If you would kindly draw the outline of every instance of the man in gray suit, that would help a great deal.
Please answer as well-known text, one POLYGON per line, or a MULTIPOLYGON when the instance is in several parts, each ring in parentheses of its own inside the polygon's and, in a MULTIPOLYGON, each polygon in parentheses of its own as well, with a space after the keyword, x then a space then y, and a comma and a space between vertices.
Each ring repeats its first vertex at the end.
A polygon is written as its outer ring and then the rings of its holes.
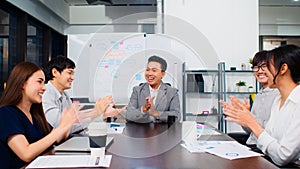
POLYGON ((167 62, 160 57, 156 56, 151 56, 148 60, 147 67, 145 73, 145 78, 147 82, 133 88, 133 91, 127 108, 127 112, 126 116, 127 120, 140 123, 161 122, 167 122, 168 116, 175 116, 177 120, 180 120, 180 103, 178 94, 178 90, 165 83, 162 82, 162 78, 166 75, 167 62))

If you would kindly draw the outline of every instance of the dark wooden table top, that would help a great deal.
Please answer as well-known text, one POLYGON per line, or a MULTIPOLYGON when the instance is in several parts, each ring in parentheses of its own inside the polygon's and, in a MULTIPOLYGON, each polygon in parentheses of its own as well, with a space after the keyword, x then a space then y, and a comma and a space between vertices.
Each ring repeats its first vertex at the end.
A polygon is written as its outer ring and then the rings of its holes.
MULTIPOLYGON (((182 123, 176 123, 169 127, 165 124, 154 123, 146 124, 126 123, 126 124, 123 134, 118 134, 114 135, 114 140, 110 147, 106 150, 106 154, 110 154, 113 155, 111 163, 109 168, 114 169, 273 169, 279 168, 262 157, 255 157, 233 160, 224 159, 207 153, 191 153, 181 146, 182 140, 182 123)), ((225 134, 220 135, 204 136, 199 137, 202 140, 234 140, 225 134)), ((56 153, 52 150, 47 154, 54 154, 56 153)))
MULTIPOLYGON (((115 135, 114 142, 107 150, 107 154, 112 154, 113 156, 110 168, 115 169, 183 169, 195 169, 193 168, 209 169, 272 169, 277 167, 262 157, 256 157, 234 160, 225 159, 206 153, 191 153, 181 146, 181 129, 182 125, 181 123, 177 123, 168 128, 167 124, 159 124, 155 123, 145 124, 127 123, 124 131, 122 135, 115 135)), ((199 137, 200 139, 207 140, 233 140, 225 134, 220 135, 206 136, 199 137)))

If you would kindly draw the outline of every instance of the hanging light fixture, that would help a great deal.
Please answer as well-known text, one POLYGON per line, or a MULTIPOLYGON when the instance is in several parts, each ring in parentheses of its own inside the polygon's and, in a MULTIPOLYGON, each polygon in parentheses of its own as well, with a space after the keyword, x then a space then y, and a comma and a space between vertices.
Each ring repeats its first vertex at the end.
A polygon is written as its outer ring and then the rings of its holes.
POLYGON ((112 5, 113 4, 111 0, 86 0, 89 5, 112 5))

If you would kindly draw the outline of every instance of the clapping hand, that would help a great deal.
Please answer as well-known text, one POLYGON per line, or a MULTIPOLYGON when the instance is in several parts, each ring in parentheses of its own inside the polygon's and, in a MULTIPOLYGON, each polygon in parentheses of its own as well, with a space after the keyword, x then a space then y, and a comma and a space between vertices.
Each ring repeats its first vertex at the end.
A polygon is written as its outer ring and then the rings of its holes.
POLYGON ((256 121, 255 119, 248 109, 248 107, 242 103, 238 103, 238 101, 235 106, 228 106, 228 105, 223 108, 225 116, 226 115, 228 116, 224 119, 226 120, 235 122, 243 126, 248 127, 249 127, 248 125, 254 121, 256 121))
POLYGON ((250 111, 250 104, 248 100, 244 97, 244 103, 237 98, 233 96, 230 96, 231 103, 233 107, 240 109, 242 109, 244 107, 250 111), (243 107, 239 106, 242 105, 243 105, 243 107))
POLYGON ((153 107, 153 101, 155 97, 153 96, 152 98, 148 97, 145 98, 146 102, 144 106, 143 104, 142 111, 144 112, 148 111, 151 107, 152 105, 153 107))
POLYGON ((224 108, 233 107, 237 109, 241 109, 240 110, 244 107, 248 109, 250 112, 250 105, 249 101, 245 98, 244 99, 244 103, 237 98, 233 96, 230 96, 230 102, 225 102, 222 100, 220 100, 220 102, 223 107, 224 108), (243 107, 241 106, 242 104, 243 106, 243 107))
POLYGON ((149 114, 154 117, 157 118, 159 117, 159 113, 153 108, 155 107, 153 102, 154 98, 154 95, 150 100, 150 105, 151 105, 148 111, 149 111, 149 114))
POLYGON ((83 105, 80 105, 79 102, 73 102, 72 106, 70 108, 66 109, 65 108, 63 112, 61 117, 59 126, 56 128, 60 128, 63 133, 61 137, 60 137, 55 141, 59 142, 64 139, 68 137, 71 130, 73 124, 77 122, 79 122, 78 116, 77 115, 79 111, 83 108, 83 105))
POLYGON ((123 112, 128 107, 126 106, 125 106, 120 109, 118 109, 114 108, 114 104, 110 104, 104 113, 103 117, 104 119, 108 117, 113 117, 123 112))
POLYGON ((108 107, 109 105, 112 101, 112 96, 105 96, 103 99, 99 98, 96 103, 95 105, 95 109, 98 111, 98 115, 100 115, 104 113, 108 107))

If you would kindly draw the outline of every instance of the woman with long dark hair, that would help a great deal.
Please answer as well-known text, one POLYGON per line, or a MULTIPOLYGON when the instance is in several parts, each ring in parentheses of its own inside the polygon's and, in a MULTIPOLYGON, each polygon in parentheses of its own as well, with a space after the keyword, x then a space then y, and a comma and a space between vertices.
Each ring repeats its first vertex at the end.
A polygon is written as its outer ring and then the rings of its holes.
POLYGON ((0 163, 2 168, 19 168, 31 161, 50 147, 56 142, 60 142, 66 138, 69 134, 72 124, 77 121, 76 111, 80 107, 74 104, 72 107, 64 111, 59 127, 53 129, 48 123, 45 117, 42 106, 42 96, 45 90, 45 76, 40 67, 32 63, 27 62, 23 62, 16 65, 12 71, 9 77, 6 88, 2 94, 0 101, 0 163))
POLYGON ((274 163, 281 166, 285 165, 289 163, 300 164, 300 141, 299 137, 300 133, 300 88, 299 84, 300 78, 300 47, 293 45, 286 45, 274 49, 269 52, 267 58, 267 63, 268 71, 267 69, 268 83, 270 88, 277 88, 280 94, 274 100, 271 110, 270 118, 264 129, 249 112, 246 107, 241 104, 240 103, 241 109, 237 109, 229 106, 224 108, 224 113, 227 115, 226 120, 233 121, 241 125, 249 128, 257 138, 257 147, 264 153, 271 158, 274 163))

